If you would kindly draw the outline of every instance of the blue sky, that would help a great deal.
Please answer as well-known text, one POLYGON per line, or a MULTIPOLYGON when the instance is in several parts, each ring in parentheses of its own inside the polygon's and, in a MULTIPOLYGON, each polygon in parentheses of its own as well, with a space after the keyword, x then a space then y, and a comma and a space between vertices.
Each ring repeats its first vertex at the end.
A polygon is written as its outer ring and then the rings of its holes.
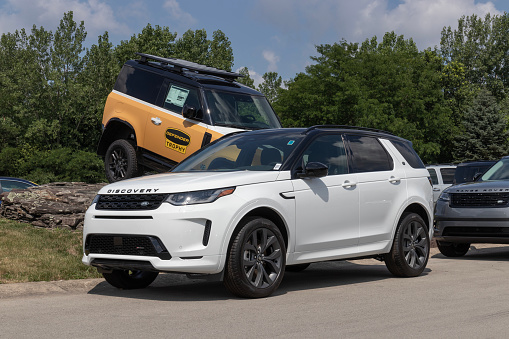
POLYGON ((153 0, 149 1, 117 0, 0 0, 0 33, 12 32, 22 28, 30 29, 33 24, 55 31, 64 12, 72 10, 77 21, 83 20, 88 33, 87 44, 97 43, 97 37, 107 30, 114 45, 140 32, 148 24, 166 26, 180 35, 189 29, 205 29, 210 39, 214 30, 221 29, 231 41, 235 60, 234 71, 247 65, 256 83, 261 82, 261 75, 269 71, 276 71, 285 79, 293 78, 297 73, 305 71, 305 66, 311 63, 310 56, 316 55, 315 45, 338 42, 342 39, 352 42, 361 42, 374 36, 380 38, 388 31, 393 31, 408 38, 412 37, 420 49, 438 45, 443 26, 457 27, 457 19, 464 15, 502 14, 509 9, 509 0, 355 0, 299 0, 153 0))

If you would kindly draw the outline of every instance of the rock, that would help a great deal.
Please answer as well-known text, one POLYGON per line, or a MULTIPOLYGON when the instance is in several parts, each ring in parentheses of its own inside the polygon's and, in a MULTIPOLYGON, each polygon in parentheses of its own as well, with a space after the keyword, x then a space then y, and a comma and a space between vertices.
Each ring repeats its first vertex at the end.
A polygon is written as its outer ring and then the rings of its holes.
POLYGON ((6 192, 0 195, 2 201, 0 213, 5 218, 26 222, 38 227, 53 228, 66 228, 74 230, 83 228, 84 214, 99 190, 106 184, 88 184, 80 182, 57 182, 28 188, 24 190, 14 189, 10 192, 6 192))

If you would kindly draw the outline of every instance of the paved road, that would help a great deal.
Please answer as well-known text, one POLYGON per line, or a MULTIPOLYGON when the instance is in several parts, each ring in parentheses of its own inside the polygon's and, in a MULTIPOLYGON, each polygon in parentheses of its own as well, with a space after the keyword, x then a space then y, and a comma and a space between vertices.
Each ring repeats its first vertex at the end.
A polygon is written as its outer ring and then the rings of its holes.
POLYGON ((434 251, 424 275, 411 279, 394 278, 389 274, 384 265, 374 260, 314 264, 304 272, 286 274, 282 284, 274 296, 265 299, 247 300, 234 298, 224 289, 221 283, 192 281, 182 276, 170 274, 160 275, 153 285, 144 290, 128 291, 114 289, 101 280, 0 285, 0 338, 150 338, 161 337, 184 338, 312 338, 316 337, 371 338, 405 337, 416 338, 506 338, 509 334, 509 246, 476 245, 477 249, 460 259, 447 259, 434 251))

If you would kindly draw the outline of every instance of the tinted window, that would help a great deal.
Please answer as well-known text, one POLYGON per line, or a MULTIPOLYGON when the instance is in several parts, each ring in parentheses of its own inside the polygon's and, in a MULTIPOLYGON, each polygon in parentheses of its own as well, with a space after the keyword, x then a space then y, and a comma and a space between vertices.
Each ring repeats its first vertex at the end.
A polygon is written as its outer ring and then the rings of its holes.
POLYGON ((17 181, 7 180, 1 180, 1 187, 3 191, 4 192, 8 192, 12 190, 13 189, 25 189, 32 186, 31 184, 26 183, 17 181))
POLYGON ((483 174, 490 168, 493 163, 486 163, 484 164, 469 164, 465 166, 458 166, 455 172, 454 183, 457 184, 468 182, 472 182, 476 175, 483 174))
POLYGON ((387 153, 385 149, 376 138, 363 136, 352 135, 348 135, 347 138, 349 142, 349 146, 352 153, 353 167, 354 171, 359 172, 364 172, 385 171, 393 169, 393 162, 391 157, 387 153))
POLYGON ((440 170, 444 184, 453 184, 456 168, 441 168, 440 170))
POLYGON ((425 166, 413 148, 410 142, 405 142, 397 140, 391 140, 392 143, 405 159, 411 167, 416 168, 425 168, 425 166))
POLYGON ((163 82, 163 77, 154 73, 134 68, 128 66, 124 66, 121 71, 117 79, 114 89, 134 97, 152 104, 155 104, 158 94, 163 82))
POLYGON ((335 175, 348 173, 348 166, 346 153, 341 135, 323 135, 315 138, 305 151, 303 157, 303 161, 304 165, 310 162, 319 162, 328 166, 328 175, 335 175))
POLYGON ((437 174, 435 170, 436 169, 428 169, 428 171, 432 180, 432 184, 434 185, 438 185, 439 184, 437 174))

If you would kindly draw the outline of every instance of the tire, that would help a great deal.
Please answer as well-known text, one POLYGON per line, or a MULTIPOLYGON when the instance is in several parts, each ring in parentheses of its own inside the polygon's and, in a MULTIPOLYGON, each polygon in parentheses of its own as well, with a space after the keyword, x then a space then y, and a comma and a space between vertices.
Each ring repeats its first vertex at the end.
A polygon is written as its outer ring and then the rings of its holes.
POLYGON ((158 272, 143 271, 129 270, 113 270, 112 273, 102 273, 103 276, 108 283, 115 287, 123 289, 137 289, 144 288, 148 286, 155 280, 158 275, 158 272))
POLYGON ((110 144, 107 150, 104 163, 106 178, 110 183, 134 177, 136 177, 138 173, 138 164, 135 150, 132 144, 124 139, 119 139, 110 144))
POLYGON ((463 256, 467 253, 469 249, 471 244, 469 243, 456 243, 437 241, 437 246, 439 250, 444 256, 451 257, 459 257, 463 256))
POLYGON ((235 235, 228 251, 224 283, 227 289, 236 296, 248 298, 257 298, 266 297, 272 294, 278 287, 283 279, 286 260, 286 247, 282 236, 279 230, 274 223, 267 219, 258 217, 244 219, 240 227, 240 231, 235 235))
POLYGON ((300 272, 304 270, 308 267, 309 267, 310 263, 304 263, 306 264, 302 264, 290 265, 285 267, 285 271, 294 272, 300 272))
POLYGON ((430 241, 427 227, 424 221, 418 214, 412 213, 405 213, 400 220, 394 239, 392 247, 390 252, 384 256, 385 263, 389 271, 396 276, 403 277, 412 277, 419 276, 425 268, 429 257, 430 247, 430 241))

